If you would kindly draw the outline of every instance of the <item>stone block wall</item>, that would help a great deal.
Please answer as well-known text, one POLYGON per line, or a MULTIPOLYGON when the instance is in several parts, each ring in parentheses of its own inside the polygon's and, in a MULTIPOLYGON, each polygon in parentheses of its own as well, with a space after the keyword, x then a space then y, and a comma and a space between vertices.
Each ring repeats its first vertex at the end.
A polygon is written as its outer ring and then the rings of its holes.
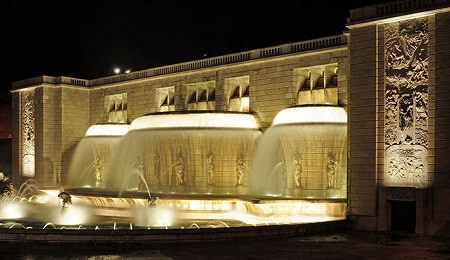
POLYGON ((60 144, 54 155, 56 166, 59 162, 61 167, 57 167, 53 178, 49 179, 49 184, 62 184, 66 178, 66 174, 70 164, 73 153, 80 139, 84 136, 87 129, 91 123, 88 103, 90 99, 90 93, 88 89, 84 88, 77 88, 66 86, 61 86, 60 97, 59 97, 61 101, 56 108, 60 110, 61 116, 58 120, 61 125, 55 128, 55 132, 60 136, 60 144))
MULTIPOLYGON (((90 81, 63 77, 56 78, 44 76, 19 82, 13 91, 13 130, 17 137, 13 141, 13 186, 18 187, 28 179, 34 179, 42 186, 65 187, 71 159, 79 142, 84 136, 89 127, 95 124, 104 123, 111 119, 109 112, 126 113, 126 122, 130 123, 135 119, 146 114, 159 111, 161 89, 174 89, 174 111, 189 111, 189 92, 196 87, 214 89, 215 93, 213 109, 217 111, 229 111, 238 107, 230 103, 230 99, 236 88, 236 84, 243 84, 240 94, 250 86, 245 101, 249 101, 242 111, 254 113, 262 131, 268 128, 279 111, 298 104, 299 79, 298 71, 308 70, 325 73, 332 71, 338 75, 338 87, 322 95, 338 95, 329 99, 346 108, 348 104, 348 84, 349 74, 348 54, 345 36, 329 38, 333 40, 338 39, 337 44, 311 49, 287 52, 265 57, 257 56, 262 54, 257 51, 252 52, 257 58, 246 59, 184 71, 157 73, 135 78, 124 75, 119 78, 108 77, 105 81, 98 80, 101 84, 89 85, 90 81), (32 121, 34 151, 30 157, 34 160, 26 170, 31 174, 25 177, 23 167, 23 143, 27 143, 27 133, 23 133, 24 123, 24 114, 27 107, 23 99, 32 104, 31 115, 26 119, 32 121), (120 104, 120 108, 114 107, 116 98, 120 104)), ((341 196, 345 197, 345 183, 341 182, 341 196)), ((234 185, 236 179, 223 180, 229 185, 234 185)), ((292 44, 292 48, 307 45, 292 44)), ((135 72, 139 75, 147 75, 143 72, 135 72)), ((235 167, 230 167, 229 171, 235 171, 235 167)), ((321 93, 319 88, 315 93, 321 93)), ((321 44, 326 41, 320 40, 321 44)))
POLYGON ((216 94, 215 111, 227 111, 229 107, 228 102, 230 93, 225 88, 225 79, 248 76, 250 84, 250 112, 255 112, 261 123, 261 128, 265 129, 269 127, 277 112, 283 109, 296 104, 296 87, 293 82, 293 70, 300 68, 305 68, 330 64, 337 64, 338 69, 339 89, 338 95, 340 104, 345 106, 347 102, 347 86, 348 82, 346 73, 348 69, 346 46, 333 49, 303 54, 294 54, 279 58, 268 58, 263 61, 252 61, 209 68, 195 71, 183 72, 131 81, 99 86, 90 90, 90 124, 105 122, 104 96, 126 93, 128 101, 127 106, 128 121, 130 122, 142 115, 158 111, 158 105, 155 101, 156 89, 175 86, 175 110, 179 111, 188 110, 187 105, 186 85, 212 81, 215 83, 216 94))
POLYGON ((375 25, 351 29, 349 51, 350 71, 349 101, 348 116, 349 146, 348 182, 349 188, 348 206, 349 213, 355 224, 364 229, 373 230, 376 224, 377 164, 377 131, 379 116, 377 113, 378 100, 377 85, 377 65, 376 27, 375 25))
POLYGON ((434 223, 430 228, 431 232, 435 231, 450 220, 450 137, 450 93, 449 89, 450 75, 450 36, 447 31, 450 25, 450 11, 438 13, 435 16, 435 37, 430 39, 430 55, 434 61, 434 66, 430 66, 430 74, 433 75, 434 87, 430 96, 430 119, 429 123, 430 127, 430 132, 434 135, 430 135, 430 156, 433 159, 429 161, 433 170, 434 184, 433 205, 436 205, 427 221, 434 223))
MULTIPOLYGON (((408 12, 391 8, 390 3, 351 12, 354 18, 349 25, 350 32, 349 58, 350 62, 349 115, 349 221, 351 228, 374 231, 391 231, 395 229, 396 213, 412 220, 415 233, 424 234, 432 234, 444 227, 449 220, 449 174, 448 160, 449 148, 449 115, 447 74, 449 62, 449 37, 446 29, 450 24, 448 7, 435 12, 418 12, 413 16, 401 16, 408 12), (369 14, 369 8, 375 14, 382 11, 387 16, 384 20, 364 16, 369 14), (408 210, 406 205, 415 205, 408 210), (392 148, 398 149, 391 154, 392 148)), ((425 5, 449 5, 445 1, 437 3, 419 3, 425 5)), ((396 5, 408 9, 412 5, 396 5)))

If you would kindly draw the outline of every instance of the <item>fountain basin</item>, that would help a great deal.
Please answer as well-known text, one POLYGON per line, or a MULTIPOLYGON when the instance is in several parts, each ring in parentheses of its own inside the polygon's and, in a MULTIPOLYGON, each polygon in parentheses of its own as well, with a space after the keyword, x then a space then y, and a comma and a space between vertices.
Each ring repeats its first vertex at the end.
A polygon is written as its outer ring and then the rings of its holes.
MULTIPOLYGON (((322 199, 318 200, 278 199, 267 197, 246 197, 233 195, 225 196, 213 195, 209 196, 201 195, 152 194, 157 197, 157 204, 150 204, 146 192, 132 192, 124 193, 121 197, 104 191, 93 192, 91 188, 88 193, 78 190, 66 190, 71 196, 72 203, 66 208, 62 208, 57 196, 60 191, 53 189, 42 189, 39 195, 32 196, 32 200, 16 202, 28 208, 28 215, 19 217, 16 221, 27 228, 38 229, 50 224, 54 228, 114 229, 118 226, 126 226, 133 229, 152 229, 156 228, 171 229, 235 227, 288 224, 295 224, 341 220, 345 219, 347 208, 345 200, 322 199)), ((10 219, 8 223, 14 223, 14 219, 10 219)))
POLYGON ((69 245, 79 245, 83 244, 92 245, 156 245, 164 243, 192 243, 199 242, 249 240, 260 239, 289 237, 307 235, 330 233, 341 233, 346 231, 346 220, 338 220, 336 221, 330 221, 314 223, 283 225, 274 225, 221 228, 197 229, 137 229, 133 230, 127 229, 110 230, 58 229, 25 229, 21 228, 7 229, 0 229, 0 242, 4 245, 8 244, 39 245, 37 244, 52 245, 60 244, 69 245))

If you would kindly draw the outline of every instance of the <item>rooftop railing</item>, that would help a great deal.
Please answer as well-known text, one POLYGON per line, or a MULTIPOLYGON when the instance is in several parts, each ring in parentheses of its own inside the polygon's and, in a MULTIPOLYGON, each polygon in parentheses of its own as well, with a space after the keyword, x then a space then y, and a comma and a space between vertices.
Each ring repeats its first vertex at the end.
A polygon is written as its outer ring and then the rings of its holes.
POLYGON ((348 19, 348 24, 359 23, 362 21, 369 21, 373 19, 378 19, 381 17, 392 17, 401 14, 406 14, 412 11, 414 12, 432 10, 450 6, 450 0, 405 0, 403 1, 393 1, 383 4, 379 4, 362 7, 349 10, 350 16, 348 19))
POLYGON ((13 89, 18 89, 22 87, 45 83, 54 84, 66 84, 84 87, 90 87, 126 81, 176 73, 189 71, 211 67, 219 66, 248 61, 294 53, 311 51, 345 45, 347 45, 347 37, 342 34, 334 36, 320 38, 288 44, 236 53, 232 54, 203 59, 164 66, 122 74, 88 80, 61 76, 59 77, 41 76, 20 81, 13 82, 13 89))

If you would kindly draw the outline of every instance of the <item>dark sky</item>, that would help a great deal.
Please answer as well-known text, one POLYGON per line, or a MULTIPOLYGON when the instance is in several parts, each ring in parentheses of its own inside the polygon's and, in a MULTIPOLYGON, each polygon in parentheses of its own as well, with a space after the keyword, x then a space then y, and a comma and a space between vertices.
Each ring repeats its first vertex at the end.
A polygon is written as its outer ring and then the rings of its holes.
POLYGON ((1 57, 0 92, 6 92, 10 90, 12 82, 42 75, 55 76, 66 76, 86 79, 90 79, 112 75, 114 67, 128 68, 134 71, 181 62, 232 53, 339 34, 344 31, 349 9, 386 1, 368 0, 348 1, 326 0, 295 1, 291 0, 263 1, 231 1, 134 0, 48 1, 1 0, 0 9, 1 57))

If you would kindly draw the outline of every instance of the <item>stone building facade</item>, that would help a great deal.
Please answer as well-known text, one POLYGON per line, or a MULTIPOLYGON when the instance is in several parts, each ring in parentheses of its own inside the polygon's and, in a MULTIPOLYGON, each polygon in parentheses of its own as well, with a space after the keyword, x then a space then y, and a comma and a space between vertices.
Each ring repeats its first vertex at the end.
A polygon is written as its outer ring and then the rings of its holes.
POLYGON ((376 230, 390 230, 409 221, 412 232, 430 234, 440 229, 449 219, 450 202, 448 198, 449 186, 449 137, 450 131, 449 118, 448 65, 450 52, 449 45, 450 37, 447 32, 450 15, 447 1, 399 1, 394 3, 351 10, 348 24, 349 32, 349 115, 349 201, 349 219, 352 227, 359 229, 376 230))
POLYGON ((12 97, 13 101, 13 184, 18 186, 31 177, 44 186, 59 186, 64 184, 71 157, 77 144, 91 125, 106 122, 129 123, 140 116, 153 112, 201 110, 252 112, 258 119, 263 130, 267 129, 278 112, 291 106, 303 104, 332 104, 344 107, 348 114, 348 224, 353 229, 385 231, 410 228, 414 233, 429 234, 437 232, 450 220, 449 175, 450 94, 447 90, 450 41, 447 29, 450 25, 450 1, 408 0, 365 7, 351 10, 347 26, 349 30, 340 35, 260 49, 90 80, 71 78, 42 76, 13 83, 12 97))

